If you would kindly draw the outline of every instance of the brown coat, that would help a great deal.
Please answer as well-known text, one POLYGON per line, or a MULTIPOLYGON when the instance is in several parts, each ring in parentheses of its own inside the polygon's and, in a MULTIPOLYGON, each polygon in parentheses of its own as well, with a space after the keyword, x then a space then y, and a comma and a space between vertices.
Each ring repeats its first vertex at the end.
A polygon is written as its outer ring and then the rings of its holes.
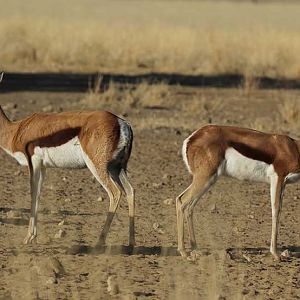
POLYGON ((295 173, 300 172, 300 155, 297 141, 285 135, 263 133, 255 130, 243 128, 227 126, 209 125, 198 129, 189 139, 187 143, 187 159, 192 172, 198 167, 200 167, 199 163, 203 164, 203 153, 206 153, 207 163, 214 166, 224 159, 226 149, 232 147, 241 154, 249 158, 262 161, 268 164, 273 164, 276 173, 285 176, 289 173, 295 173))
MULTIPOLYGON (((78 136, 82 147, 86 153, 92 153, 96 151, 100 145, 106 144, 106 152, 112 154, 117 147, 119 139, 120 127, 118 121, 118 117, 106 111, 80 111, 76 112, 48 113, 37 113, 20 121, 14 122, 7 122, 6 126, 9 134, 4 141, 2 137, 2 143, 3 147, 12 152, 23 152, 29 159, 33 154, 35 146, 44 147, 55 147, 64 144, 76 136, 78 136)), ((112 157, 107 157, 108 160, 112 157)))

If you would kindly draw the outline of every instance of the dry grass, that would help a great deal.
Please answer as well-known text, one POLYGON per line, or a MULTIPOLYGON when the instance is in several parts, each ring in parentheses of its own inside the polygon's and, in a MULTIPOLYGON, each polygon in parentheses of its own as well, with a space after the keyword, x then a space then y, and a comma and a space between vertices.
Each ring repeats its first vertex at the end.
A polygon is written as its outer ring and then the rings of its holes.
POLYGON ((12 71, 102 71, 129 72, 143 72, 147 71, 214 74, 227 73, 236 73, 243 74, 248 78, 263 76, 300 78, 300 20, 298 13, 300 6, 296 4, 267 3, 263 4, 190 1, 98 1, 88 0, 83 2, 78 0, 48 1, 28 0, 25 7, 17 0, 6 1, 0 0, 0 56, 1 68, 12 71))
POLYGON ((288 127, 300 130, 300 107, 299 98, 294 97, 296 98, 287 99, 279 104, 279 106, 278 110, 281 116, 283 123, 287 125, 288 127))
POLYGON ((146 82, 142 82, 136 86, 132 86, 128 85, 124 87, 116 84, 112 82, 106 87, 104 91, 101 91, 102 81, 102 77, 99 75, 97 79, 86 95, 81 101, 82 105, 92 108, 96 108, 117 107, 121 105, 124 109, 133 108, 148 108, 152 109, 154 108, 163 109, 168 107, 167 99, 169 99, 170 92, 168 84, 163 83, 153 84, 149 84, 146 82))
POLYGON ((199 121, 203 121, 206 123, 215 123, 215 116, 222 113, 223 109, 224 111, 225 104, 224 100, 220 97, 216 96, 215 97, 214 99, 206 97, 202 92, 200 95, 192 95, 190 100, 188 103, 184 103, 182 110, 186 113, 193 114, 197 117, 199 121))
POLYGON ((249 76, 245 75, 243 80, 241 88, 242 92, 246 95, 250 95, 251 93, 256 91, 259 87, 260 86, 260 82, 259 78, 253 76, 249 76))
POLYGON ((258 117, 260 118, 255 118, 251 123, 249 127, 256 130, 266 132, 272 132, 277 131, 276 122, 273 121, 275 120, 269 117, 258 117))

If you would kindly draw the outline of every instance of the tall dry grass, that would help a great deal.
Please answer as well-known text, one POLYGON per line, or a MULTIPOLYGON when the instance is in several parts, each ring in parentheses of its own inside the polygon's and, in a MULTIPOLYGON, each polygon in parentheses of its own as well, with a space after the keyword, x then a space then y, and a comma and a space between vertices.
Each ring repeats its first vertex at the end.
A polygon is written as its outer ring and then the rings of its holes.
POLYGON ((102 1, 57 0, 49 1, 27 0, 26 4, 17 0, 6 1, 0 0, 0 68, 12 71, 94 71, 139 72, 147 71, 209 74, 238 73, 250 78, 260 76, 300 78, 300 19, 297 12, 300 11, 300 5, 296 4, 267 3, 263 4, 190 1, 102 1))

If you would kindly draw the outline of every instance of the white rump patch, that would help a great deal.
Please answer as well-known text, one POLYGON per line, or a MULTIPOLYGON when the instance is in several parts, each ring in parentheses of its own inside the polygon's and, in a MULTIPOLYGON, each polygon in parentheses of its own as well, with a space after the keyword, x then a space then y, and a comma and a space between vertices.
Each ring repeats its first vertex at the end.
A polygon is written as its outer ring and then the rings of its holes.
POLYGON ((130 125, 125 121, 121 119, 118 119, 118 121, 120 128, 120 136, 117 148, 116 149, 113 154, 113 158, 116 158, 119 152, 131 142, 132 136, 131 132, 130 131, 130 125))
POLYGON ((224 174, 241 180, 245 180, 261 182, 270 182, 270 177, 277 173, 275 173, 273 165, 268 164, 262 161, 249 158, 241 154, 233 148, 227 148, 225 155, 226 164, 225 162, 224 174))
POLYGON ((198 130, 197 130, 193 132, 189 137, 184 140, 182 148, 182 154, 183 160, 186 166, 186 167, 190 174, 192 174, 188 161, 187 154, 187 145, 190 139, 198 130))
POLYGON ((81 145, 77 136, 65 143, 65 144, 55 147, 35 147, 34 151, 34 155, 35 155, 41 158, 45 167, 63 168, 70 169, 76 169, 85 168, 86 164, 82 154, 81 145))
POLYGON ((188 138, 184 140, 182 148, 182 154, 183 160, 189 173, 192 173, 188 162, 187 155, 187 143, 189 142, 189 138, 188 138))

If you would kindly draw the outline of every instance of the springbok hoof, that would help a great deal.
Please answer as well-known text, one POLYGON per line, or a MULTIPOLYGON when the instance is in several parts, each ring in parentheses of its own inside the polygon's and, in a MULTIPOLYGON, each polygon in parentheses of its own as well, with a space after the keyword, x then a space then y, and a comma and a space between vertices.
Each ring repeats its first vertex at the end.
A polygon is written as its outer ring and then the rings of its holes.
POLYGON ((208 252, 206 252, 199 250, 193 250, 187 258, 188 261, 193 261, 193 262, 198 260, 199 258, 200 257, 208 254, 206 253, 208 252))
POLYGON ((287 249, 283 251, 280 255, 280 257, 284 259, 288 259, 292 257, 292 253, 287 249))
POLYGON ((276 252, 274 253, 271 252, 272 256, 273 256, 273 260, 276 261, 280 261, 280 257, 276 252))
POLYGON ((28 234, 23 241, 23 244, 29 244, 36 243, 36 238, 37 236, 33 234, 28 234))
POLYGON ((187 258, 188 257, 188 253, 184 250, 178 249, 177 250, 183 258, 187 258))

